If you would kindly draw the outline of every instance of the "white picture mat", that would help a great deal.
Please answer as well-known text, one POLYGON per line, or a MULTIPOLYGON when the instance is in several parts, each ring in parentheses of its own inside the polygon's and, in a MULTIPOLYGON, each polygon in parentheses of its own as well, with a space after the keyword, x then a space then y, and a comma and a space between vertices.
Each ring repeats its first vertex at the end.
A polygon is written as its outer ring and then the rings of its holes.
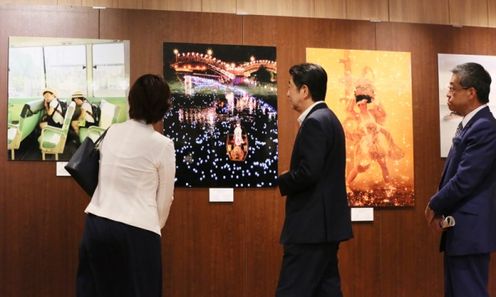
POLYGON ((233 202, 234 200, 234 189, 232 188, 209 188, 209 202, 233 202))
POLYGON ((56 162, 56 176, 70 176, 69 172, 66 171, 64 167, 68 162, 56 162))
POLYGON ((359 208, 351 208, 351 218, 352 222, 357 222, 374 221, 374 208, 368 207, 359 208))

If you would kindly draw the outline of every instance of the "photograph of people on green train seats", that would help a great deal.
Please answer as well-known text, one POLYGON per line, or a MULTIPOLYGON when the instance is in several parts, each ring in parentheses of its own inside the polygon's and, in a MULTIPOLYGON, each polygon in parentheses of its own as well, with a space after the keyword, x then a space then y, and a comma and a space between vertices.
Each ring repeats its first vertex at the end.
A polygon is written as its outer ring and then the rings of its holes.
POLYGON ((67 161, 87 136, 95 139, 112 124, 126 121, 128 117, 127 93, 129 88, 130 61, 129 56, 129 41, 117 40, 36 37, 9 37, 8 86, 8 160, 59 161, 67 161))
POLYGON ((60 127, 52 125, 44 125, 41 129, 41 133, 38 139, 39 144, 39 148, 42 154, 42 160, 46 160, 46 154, 53 154, 55 159, 55 160, 59 160, 59 154, 62 154, 64 151, 66 143, 68 136, 68 132, 72 117, 75 111, 75 103, 71 102, 68 106, 64 113, 62 124, 60 127))
POLYGON ((75 103, 76 107, 75 111, 72 117, 71 126, 72 129, 75 134, 79 135, 80 127, 90 128, 88 127, 98 125, 99 116, 100 112, 99 107, 95 104, 91 104, 86 98, 81 91, 76 91, 71 95, 71 100, 75 103))
POLYGON ((9 111, 8 115, 9 119, 8 126, 8 148, 11 160, 15 160, 15 151, 19 149, 21 142, 35 130, 39 124, 44 110, 44 99, 34 99, 36 100, 29 101, 23 104, 17 104, 15 107, 13 104, 9 104, 9 111), (19 115, 18 117, 11 116, 12 114, 19 115))
POLYGON ((95 123, 97 124, 81 127, 80 126, 78 136, 80 144, 86 137, 90 137, 94 141, 96 141, 102 133, 114 123, 123 122, 127 117, 127 107, 124 109, 125 106, 114 104, 109 101, 105 99, 101 99, 101 100, 98 104, 92 103, 94 114, 96 118, 95 123), (123 111, 124 113, 119 112, 123 111))
POLYGON ((67 103, 57 98, 56 93, 53 89, 49 88, 45 88, 42 92, 44 108, 44 113, 41 119, 39 126, 42 129, 48 125, 54 127, 62 127, 67 108, 67 103))
POLYGON ((87 136, 96 141, 101 134, 113 123, 119 121, 118 116, 119 106, 111 103, 104 99, 97 103, 94 100, 91 104, 81 91, 75 91, 72 95, 72 100, 76 105, 76 109, 72 119, 71 126, 72 130, 68 133, 74 133, 76 137, 74 138, 81 143, 87 136))

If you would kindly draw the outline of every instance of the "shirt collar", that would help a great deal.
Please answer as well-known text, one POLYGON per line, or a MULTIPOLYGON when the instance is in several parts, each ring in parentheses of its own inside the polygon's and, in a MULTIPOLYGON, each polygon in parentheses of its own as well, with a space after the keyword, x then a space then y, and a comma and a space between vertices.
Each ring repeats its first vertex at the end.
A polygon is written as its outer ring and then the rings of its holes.
POLYGON ((465 127, 468 123, 475 115, 476 113, 482 109, 487 106, 487 104, 483 104, 469 113, 463 118, 461 124, 462 122, 462 127, 465 127))
POLYGON ((312 109, 314 107, 319 104, 324 103, 325 105, 325 102, 323 101, 319 101, 315 102, 310 106, 303 112, 300 115, 297 120, 298 120, 299 124, 301 125, 303 121, 308 115, 312 109))

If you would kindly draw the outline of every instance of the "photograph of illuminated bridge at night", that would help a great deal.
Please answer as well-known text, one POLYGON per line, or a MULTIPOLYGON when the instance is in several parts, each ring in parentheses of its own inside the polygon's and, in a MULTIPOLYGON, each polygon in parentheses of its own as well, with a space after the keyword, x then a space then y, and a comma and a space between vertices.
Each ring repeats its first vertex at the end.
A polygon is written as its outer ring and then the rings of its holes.
POLYGON ((163 133, 174 141, 176 152, 176 187, 271 187, 276 186, 278 162, 277 96, 277 68, 275 47, 173 43, 164 43, 164 76, 171 89, 172 108, 165 116, 163 133))

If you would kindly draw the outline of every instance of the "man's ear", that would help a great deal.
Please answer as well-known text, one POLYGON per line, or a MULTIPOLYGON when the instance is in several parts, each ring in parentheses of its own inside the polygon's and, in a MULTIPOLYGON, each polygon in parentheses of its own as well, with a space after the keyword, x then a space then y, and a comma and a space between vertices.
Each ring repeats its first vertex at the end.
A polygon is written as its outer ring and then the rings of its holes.
POLYGON ((468 90, 470 97, 471 100, 474 101, 478 101, 477 94, 477 92, 475 88, 474 87, 470 87, 468 90))
POLYGON ((310 93, 307 85, 303 84, 300 89, 300 93, 302 94, 305 99, 309 97, 310 97, 310 93))

